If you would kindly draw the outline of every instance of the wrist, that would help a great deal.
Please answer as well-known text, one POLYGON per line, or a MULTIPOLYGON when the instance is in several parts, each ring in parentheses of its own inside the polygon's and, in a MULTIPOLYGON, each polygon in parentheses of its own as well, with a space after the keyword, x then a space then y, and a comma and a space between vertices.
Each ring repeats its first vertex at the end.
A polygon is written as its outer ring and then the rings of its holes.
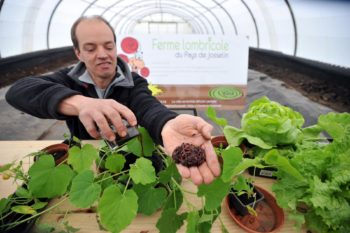
POLYGON ((74 95, 65 99, 60 103, 58 107, 58 111, 62 114, 66 115, 75 116, 79 115, 80 110, 85 106, 89 99, 90 98, 80 95, 74 95))

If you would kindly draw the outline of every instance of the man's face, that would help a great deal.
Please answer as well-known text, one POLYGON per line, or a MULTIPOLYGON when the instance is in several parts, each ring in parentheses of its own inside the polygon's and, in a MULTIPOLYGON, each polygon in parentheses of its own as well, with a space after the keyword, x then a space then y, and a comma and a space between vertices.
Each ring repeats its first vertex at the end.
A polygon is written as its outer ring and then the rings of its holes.
POLYGON ((113 78, 116 72, 116 46, 114 40, 113 34, 111 30, 104 22, 96 20, 84 20, 78 24, 76 30, 76 34, 79 45, 79 50, 75 49, 75 52, 80 61, 84 62, 86 66, 88 71, 94 80, 98 79, 102 79, 107 80, 113 78))

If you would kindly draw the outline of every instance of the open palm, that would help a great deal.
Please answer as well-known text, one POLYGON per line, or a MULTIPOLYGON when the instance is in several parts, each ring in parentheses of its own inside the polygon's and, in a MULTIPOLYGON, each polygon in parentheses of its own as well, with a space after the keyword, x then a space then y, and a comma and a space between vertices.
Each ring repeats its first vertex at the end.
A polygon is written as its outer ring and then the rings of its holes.
POLYGON ((191 179, 197 186, 203 182, 207 184, 213 181, 215 177, 220 175, 220 168, 218 160, 213 147, 210 141, 211 136, 212 126, 199 117, 185 114, 182 114, 167 122, 164 126, 162 132, 162 136, 164 147, 166 152, 171 155, 174 150, 183 143, 190 143, 197 146, 201 146, 205 150, 206 158, 206 162, 197 167, 192 167, 188 168, 180 164, 176 165, 182 177, 191 179))

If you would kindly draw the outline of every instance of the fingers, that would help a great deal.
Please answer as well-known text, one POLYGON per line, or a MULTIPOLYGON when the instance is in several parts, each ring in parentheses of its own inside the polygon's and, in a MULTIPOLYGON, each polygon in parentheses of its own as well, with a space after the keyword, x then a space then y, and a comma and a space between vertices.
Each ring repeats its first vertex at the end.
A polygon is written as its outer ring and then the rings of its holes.
POLYGON ((208 123, 203 119, 199 117, 195 117, 197 118, 195 124, 196 122, 196 127, 198 130, 202 135, 205 139, 210 140, 211 138, 211 133, 213 129, 213 126, 208 123))
POLYGON ((186 179, 191 179, 192 181, 195 185, 199 185, 203 183, 208 184, 212 182, 215 178, 214 174, 211 171, 206 163, 204 163, 198 167, 192 167, 188 168, 181 165, 177 165, 178 170, 181 176, 186 179))
POLYGON ((186 167, 180 164, 178 164, 176 165, 178 170, 180 174, 183 178, 187 179, 191 177, 191 174, 189 168, 186 167))
POLYGON ((136 126, 137 124, 137 120, 135 115, 134 114, 130 109, 123 105, 117 102, 115 102, 115 106, 114 107, 119 114, 132 126, 136 126))
POLYGON ((203 149, 205 150, 206 158, 206 162, 202 164, 198 167, 192 167, 188 168, 178 164, 177 167, 179 172, 182 177, 186 179, 190 178, 193 182, 195 185, 199 185, 203 183, 208 184, 212 182, 215 178, 215 177, 219 176, 221 171, 219 163, 216 155, 212 146, 210 142, 208 142, 203 145, 203 149))
POLYGON ((221 170, 219 162, 216 154, 214 150, 213 146, 210 141, 206 142, 205 142, 202 147, 205 151, 206 159, 206 164, 208 165, 208 169, 210 169, 211 173, 215 176, 219 176, 221 172, 221 170))
POLYGON ((135 116, 132 111, 125 106, 111 99, 93 99, 88 103, 81 107, 79 113, 79 118, 82 123, 91 137, 99 139, 100 135, 110 141, 115 141, 115 132, 122 137, 124 137, 127 135, 127 129, 123 122, 122 123, 122 118, 125 118, 131 126, 137 125, 137 121, 135 116), (112 130, 111 126, 113 126, 116 132, 112 130))

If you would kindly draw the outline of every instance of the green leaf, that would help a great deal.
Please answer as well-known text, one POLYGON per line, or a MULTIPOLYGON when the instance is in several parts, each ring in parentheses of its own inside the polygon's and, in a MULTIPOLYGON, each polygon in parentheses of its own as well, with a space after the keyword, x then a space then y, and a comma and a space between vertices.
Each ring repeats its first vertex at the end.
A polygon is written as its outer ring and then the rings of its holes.
POLYGON ((248 139, 247 140, 250 144, 255 145, 259 147, 264 149, 268 149, 272 148, 272 145, 268 144, 258 137, 252 136, 248 134, 242 130, 236 128, 232 126, 226 126, 223 131, 224 131, 225 138, 227 139, 228 144, 234 146, 238 146, 242 143, 244 139, 248 139))
POLYGON ((78 146, 74 146, 67 152, 69 153, 68 160, 68 164, 72 165, 73 169, 79 173, 85 170, 90 169, 94 161, 94 160, 98 158, 98 153, 96 149, 90 144, 85 144, 82 148, 76 147, 78 146))
POLYGON ((173 177, 179 184, 181 181, 181 176, 178 171, 175 163, 173 162, 171 162, 169 166, 164 170, 160 171, 158 175, 159 175, 159 182, 165 185, 169 183, 173 177))
POLYGON ((0 217, 3 213, 7 212, 10 206, 10 204, 9 206, 10 200, 6 198, 2 198, 0 201, 0 217))
POLYGON ((303 137, 303 139, 311 139, 320 138, 320 133, 321 133, 323 129, 320 126, 316 125, 311 125, 313 126, 306 127, 302 129, 303 137))
POLYGON ((289 160, 285 157, 281 156, 277 150, 270 150, 264 157, 264 159, 266 163, 277 167, 279 169, 293 176, 301 181, 303 181, 305 180, 303 176, 299 173, 299 171, 290 164, 289 160))
POLYGON ((130 176, 134 182, 134 183, 139 184, 143 184, 143 185, 155 182, 156 180, 155 170, 150 160, 144 158, 140 158, 136 160, 135 164, 130 165, 130 176))
POLYGON ((181 206, 183 202, 183 196, 182 192, 178 189, 174 189, 170 194, 167 199, 163 209, 175 209, 177 211, 181 206))
MULTIPOLYGON (((269 146, 274 147, 278 145, 284 145, 295 144, 302 139, 302 135, 301 128, 304 123, 304 118, 300 113, 278 103, 270 100, 265 96, 256 100, 251 103, 247 112, 242 116, 241 125, 242 131, 247 134, 243 136, 251 143, 255 145, 252 141, 257 139, 269 146)), ((262 147, 262 148, 269 149, 269 148, 262 147)))
POLYGON ((193 212, 189 212, 187 216, 187 224, 186 233, 197 233, 198 231, 198 227, 199 215, 197 211, 191 211, 193 212))
POLYGON ((47 207, 48 202, 44 202, 38 201, 34 203, 31 207, 36 210, 39 210, 45 207, 46 205, 47 207))
POLYGON ((107 173, 102 173, 102 175, 100 174, 96 180, 96 182, 100 184, 101 186, 102 191, 107 188, 111 185, 113 185, 115 182, 113 178, 111 173, 109 172, 105 172, 107 173), (103 180, 102 182, 100 181, 103 180))
POLYGON ((40 224, 35 225, 35 229, 34 232, 37 233, 50 233, 55 231, 55 227, 49 224, 44 224, 40 223, 40 224))
POLYGON ((99 202, 98 209, 98 214, 100 217, 101 223, 103 227, 112 232, 119 232, 128 226, 136 216, 137 214, 138 205, 137 204, 138 198, 136 194, 133 190, 126 190, 124 194, 121 193, 118 187, 114 186, 109 186, 104 192, 99 202))
POLYGON ((232 180, 233 176, 238 174, 233 174, 233 172, 237 165, 242 161, 243 157, 243 155, 241 149, 237 147, 229 147, 222 151, 222 156, 224 161, 223 166, 222 179, 224 182, 228 182, 232 180))
POLYGON ((28 214, 33 215, 37 214, 36 210, 31 207, 32 206, 19 205, 18 206, 14 206, 10 209, 13 211, 17 213, 24 214, 28 214))
POLYGON ((177 215, 175 209, 167 209, 163 211, 161 216, 158 221, 156 225, 157 228, 159 229, 160 233, 176 233, 180 228, 183 224, 185 218, 186 220, 186 213, 180 214, 182 215, 177 215))
POLYGON ((198 222, 198 232, 203 233, 210 233, 211 231, 212 225, 215 221, 221 212, 221 206, 219 206, 216 210, 212 211, 208 211, 204 209, 200 210, 199 212, 200 218, 198 222))
POLYGON ((116 173, 120 172, 123 168, 126 161, 125 157, 121 154, 117 153, 113 153, 112 155, 108 156, 106 160, 105 167, 111 172, 116 173))
POLYGON ((208 118, 218 125, 222 127, 225 127, 228 123, 228 122, 225 118, 221 118, 217 117, 216 111, 214 107, 209 106, 207 109, 206 114, 208 118))
POLYGON ((350 127, 350 114, 348 113, 337 113, 331 112, 329 113, 324 115, 320 115, 318 121, 318 125, 328 133, 332 138, 337 139, 342 138, 344 137, 346 133, 345 129, 350 127))
POLYGON ((10 169, 13 164, 14 163, 10 163, 8 164, 0 165, 0 173, 6 171, 10 169))
POLYGON ((149 216, 156 212, 163 204, 165 201, 167 197, 167 193, 166 189, 161 187, 159 188, 150 187, 150 186, 135 185, 133 189, 137 193, 138 197, 138 212, 149 216))
POLYGON ((65 193, 70 182, 73 176, 73 172, 68 165, 62 164, 56 167, 53 157, 50 155, 43 155, 31 166, 28 172, 30 178, 28 187, 33 196, 39 198, 50 198, 57 197, 65 193))
POLYGON ((152 154, 155 150, 155 145, 151 137, 146 129, 142 127, 141 127, 138 129, 141 134, 141 138, 143 151, 143 156, 148 157, 152 156, 152 154))
POLYGON ((142 147, 141 143, 138 138, 139 137, 136 137, 130 140, 126 143, 127 152, 129 152, 139 157, 142 157, 142 147))
POLYGON ((198 187, 198 191, 197 195, 201 197, 202 196, 206 197, 205 198, 205 209, 208 210, 213 210, 217 209, 217 207, 221 205, 222 201, 227 194, 229 193, 230 187, 230 182, 225 182, 220 178, 216 178, 212 183, 208 184, 203 184, 198 187))
POLYGON ((101 190, 101 186, 99 184, 95 183, 94 182, 94 173, 90 170, 85 170, 79 174, 73 179, 72 184, 72 185, 69 197, 71 202, 72 203, 76 206, 81 208, 85 208, 89 207, 97 200, 100 195, 101 190))
POLYGON ((20 187, 15 191, 17 192, 15 192, 18 197, 29 199, 33 197, 32 196, 30 192, 26 189, 22 187, 20 187))
POLYGON ((79 228, 75 228, 70 225, 68 221, 65 221, 63 224, 66 231, 66 233, 74 233, 79 231, 81 229, 79 228))

